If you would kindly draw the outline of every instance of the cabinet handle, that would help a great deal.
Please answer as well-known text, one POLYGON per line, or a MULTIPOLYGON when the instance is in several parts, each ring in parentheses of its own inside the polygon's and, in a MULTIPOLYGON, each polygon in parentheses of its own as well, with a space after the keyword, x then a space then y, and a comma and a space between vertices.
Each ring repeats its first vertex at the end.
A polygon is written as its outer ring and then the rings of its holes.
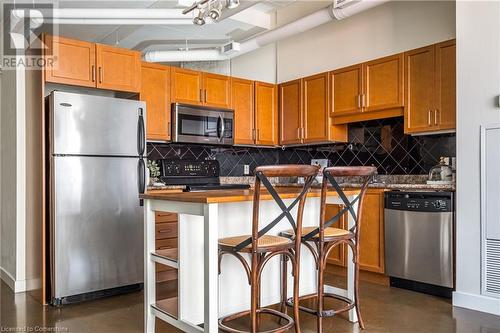
POLYGON ((99 67, 99 83, 102 83, 103 77, 103 72, 102 67, 99 67))
POLYGON ((205 88, 204 93, 204 101, 206 104, 207 100, 207 91, 205 88))
POLYGON ((441 115, 439 110, 437 109, 435 110, 434 111, 434 124, 437 126, 441 121, 441 115))
POLYGON ((301 129, 301 138, 303 141, 306 137, 305 133, 305 129, 303 126, 301 129))
POLYGON ((300 140, 301 138, 301 128, 299 128, 301 127, 297 128, 297 137, 296 138, 300 140))
POLYGON ((428 110, 428 124, 429 126, 433 125, 431 123, 432 110, 428 110))
POLYGON ((92 65, 91 71, 92 73, 91 72, 92 78, 92 82, 95 82, 95 65, 92 65))
POLYGON ((367 106, 366 104, 368 103, 366 103, 367 97, 366 99, 366 94, 362 94, 362 99, 361 104, 363 108, 367 106))
POLYGON ((362 107, 361 102, 361 96, 359 93, 357 96, 357 105, 359 109, 362 107))
POLYGON ((204 90, 200 89, 199 97, 199 101, 202 102, 203 102, 203 91, 204 90))

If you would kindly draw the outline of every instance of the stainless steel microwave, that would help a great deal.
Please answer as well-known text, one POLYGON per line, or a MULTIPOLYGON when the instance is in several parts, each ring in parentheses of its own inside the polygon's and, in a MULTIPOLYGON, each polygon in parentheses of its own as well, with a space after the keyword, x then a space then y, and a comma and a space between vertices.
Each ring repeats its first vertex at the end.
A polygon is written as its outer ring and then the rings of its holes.
POLYGON ((234 141, 233 128, 234 130, 234 110, 220 109, 182 104, 177 103, 172 105, 172 141, 180 143, 192 143, 222 145, 233 145, 234 141))

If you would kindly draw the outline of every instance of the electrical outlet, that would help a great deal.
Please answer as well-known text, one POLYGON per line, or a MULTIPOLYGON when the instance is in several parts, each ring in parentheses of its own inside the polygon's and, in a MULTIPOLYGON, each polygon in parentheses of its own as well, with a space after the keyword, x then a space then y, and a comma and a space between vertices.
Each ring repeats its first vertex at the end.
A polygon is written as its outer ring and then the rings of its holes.
POLYGON ((250 169, 249 165, 244 165, 244 175, 249 175, 250 173, 250 169))
POLYGON ((318 165, 322 168, 321 169, 328 167, 328 159, 312 159, 311 161, 311 165, 318 165))

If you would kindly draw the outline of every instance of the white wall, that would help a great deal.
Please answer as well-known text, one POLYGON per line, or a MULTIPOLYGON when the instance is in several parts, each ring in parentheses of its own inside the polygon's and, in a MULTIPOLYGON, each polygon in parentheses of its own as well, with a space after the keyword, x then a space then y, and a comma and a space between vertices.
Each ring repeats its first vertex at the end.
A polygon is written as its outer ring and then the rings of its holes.
POLYGON ((24 71, 9 69, 4 69, 2 75, 1 98, 1 169, 1 213, 0 231, 2 239, 1 247, 0 276, 17 292, 25 289, 25 198, 25 179, 24 175, 25 165, 25 139, 26 133, 24 115, 24 71))
MULTIPOLYGON (((455 1, 392 1, 385 4, 341 21, 333 21, 314 29, 278 42, 273 53, 274 45, 232 59, 232 75, 253 79, 273 82, 273 76, 278 83, 346 66, 454 38, 455 34, 455 1), (276 76, 274 72, 275 63, 277 68, 276 76)), ((297 1, 296 3, 277 11, 277 24, 282 25, 320 9, 330 2, 323 1, 297 1)))
POLYGON ((500 3, 496 1, 458 1, 456 9, 457 39, 457 228, 457 290, 453 297, 453 305, 475 309, 500 315, 500 300, 481 295, 481 274, 480 262, 481 258, 480 225, 480 126, 500 122, 500 108, 495 99, 500 95, 500 3))
POLYGON ((277 66, 276 59, 276 44, 271 44, 267 46, 250 53, 231 59, 231 76, 272 83, 276 83, 277 78, 276 73, 277 66))
POLYGON ((2 274, 9 274, 14 280, 16 276, 16 225, 15 221, 16 217, 16 119, 15 115, 16 111, 16 71, 4 70, 2 74, 1 98, 1 128, 0 132, 1 138, 1 183, 2 201, 0 214, 1 218, 0 233, 2 238, 1 247, 1 258, 0 265, 2 270, 2 274))

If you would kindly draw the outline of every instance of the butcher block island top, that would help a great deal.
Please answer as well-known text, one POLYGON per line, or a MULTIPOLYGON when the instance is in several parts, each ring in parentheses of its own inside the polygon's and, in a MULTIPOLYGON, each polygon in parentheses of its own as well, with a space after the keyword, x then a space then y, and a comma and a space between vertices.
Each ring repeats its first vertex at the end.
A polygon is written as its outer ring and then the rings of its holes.
MULTIPOLYGON (((236 202, 253 201, 254 190, 250 189, 245 190, 215 190, 195 192, 167 193, 169 192, 149 191, 139 196, 143 199, 161 200, 196 203, 225 203, 236 202)), ((278 187, 277 192, 283 200, 286 199, 295 199, 302 189, 295 187, 278 187)), ((260 200, 273 200, 272 196, 266 190, 262 190, 261 193, 260 200)), ((310 197, 318 197, 322 194, 320 189, 311 189, 307 196, 310 197)), ((352 190, 343 191, 347 196, 356 194, 360 191, 352 190)), ((339 196, 333 189, 328 192, 328 196, 339 196)))

